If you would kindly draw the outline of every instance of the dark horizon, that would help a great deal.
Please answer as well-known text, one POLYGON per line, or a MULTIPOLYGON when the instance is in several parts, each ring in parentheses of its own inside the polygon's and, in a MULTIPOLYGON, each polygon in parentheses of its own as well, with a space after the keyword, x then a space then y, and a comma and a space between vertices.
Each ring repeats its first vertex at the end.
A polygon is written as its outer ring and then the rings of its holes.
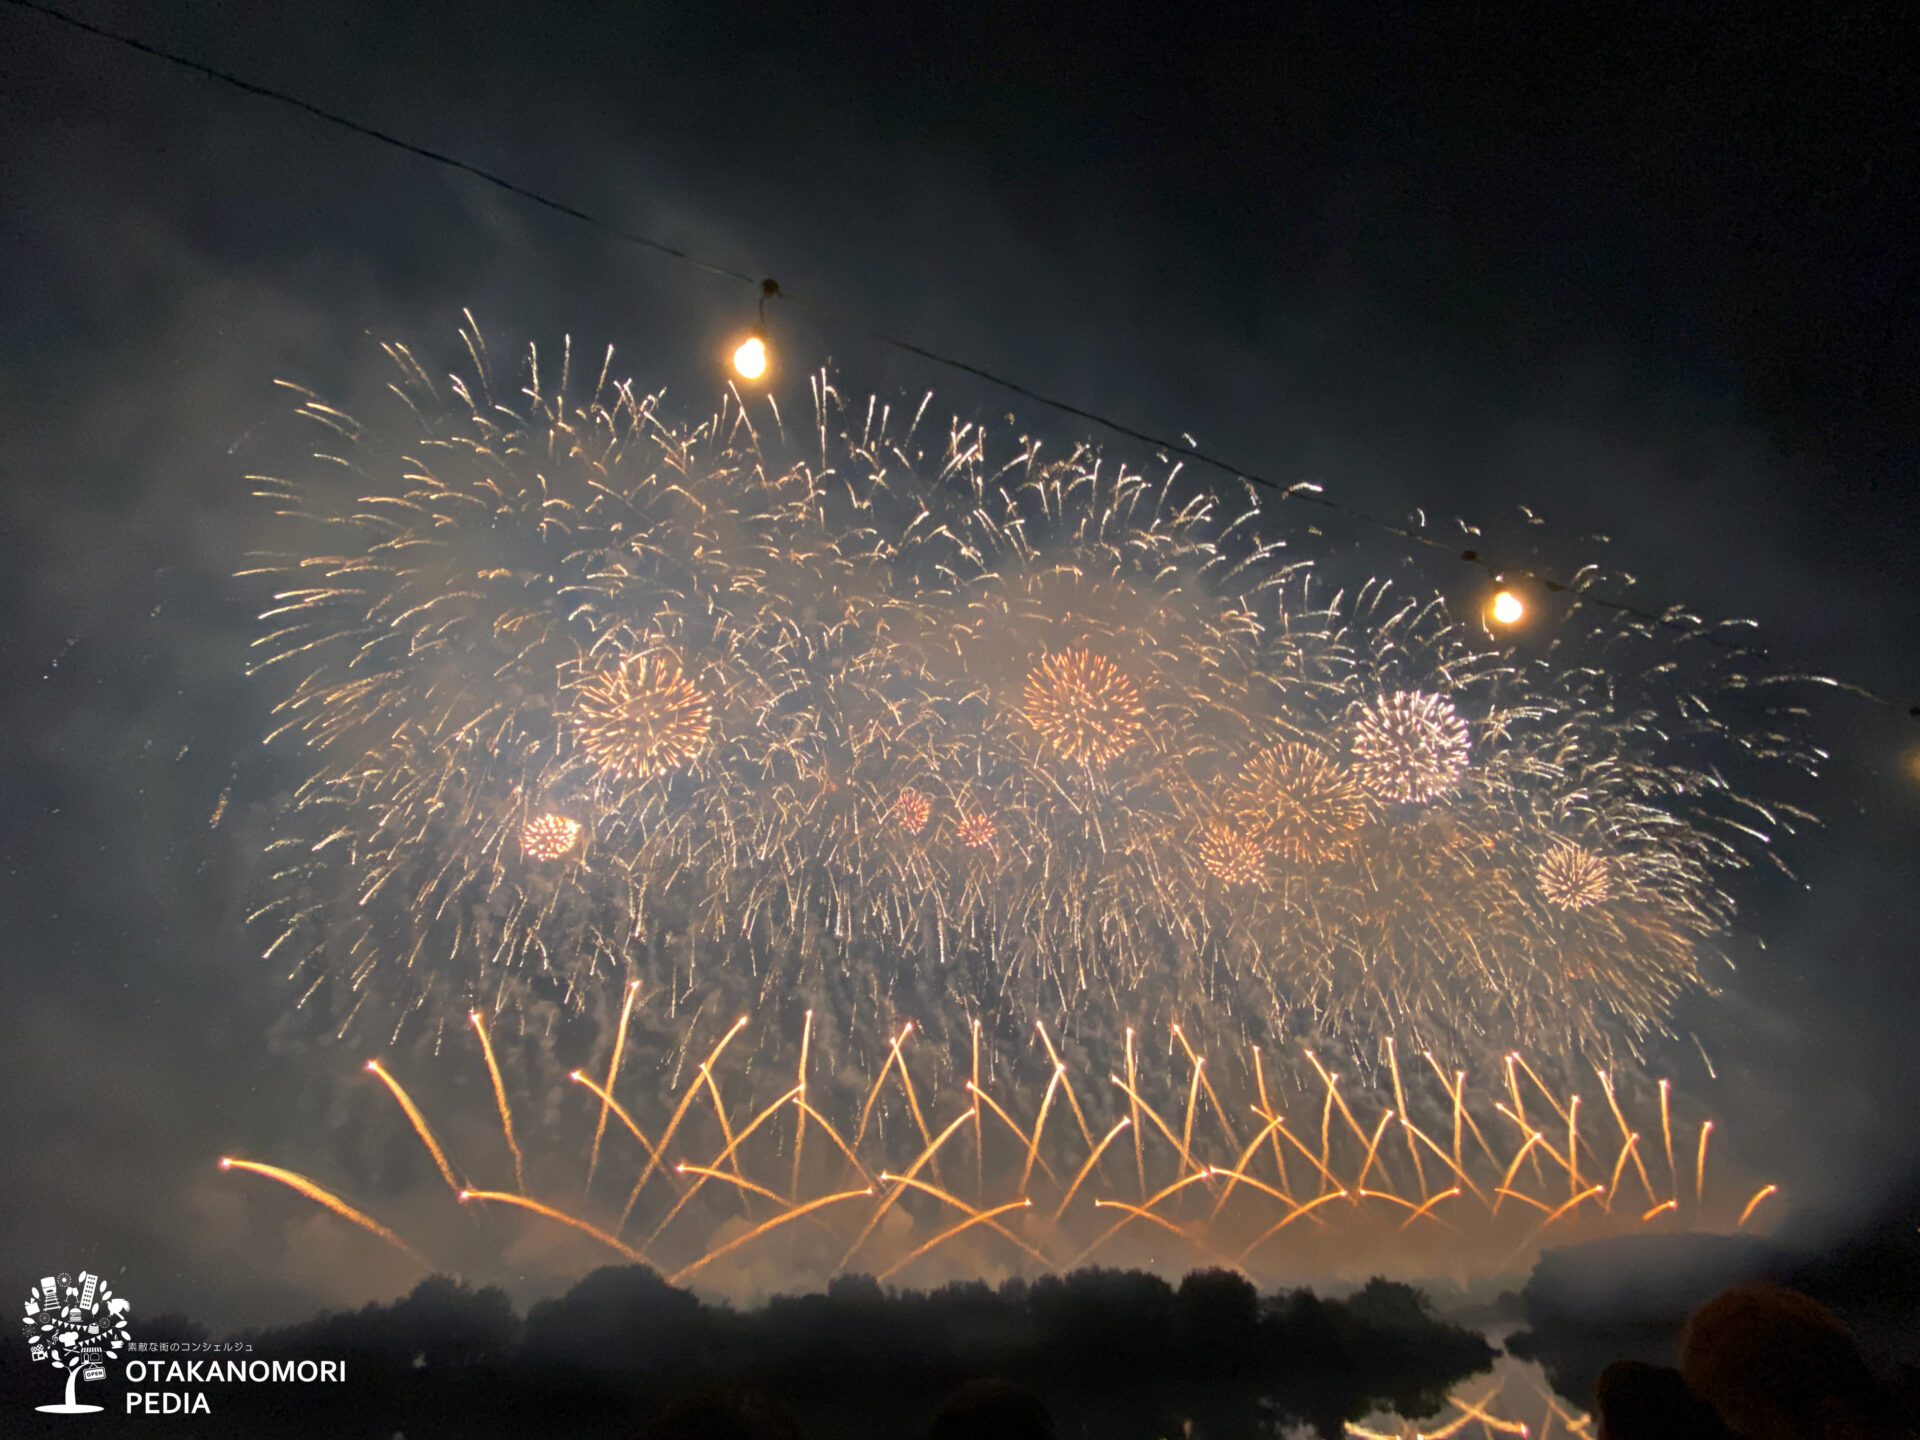
MULTIPOLYGON (((1418 1290, 1376 1279, 1343 1300, 1321 1300, 1309 1290, 1261 1294, 1240 1274, 1196 1269, 1175 1285, 1143 1272, 1093 1268, 1031 1281, 958 1282, 926 1291, 882 1286, 866 1275, 846 1275, 818 1294, 774 1297, 749 1310, 705 1304, 641 1266, 603 1266, 562 1294, 518 1312, 503 1292, 433 1275, 391 1303, 325 1313, 292 1325, 215 1337, 185 1316, 156 1316, 135 1333, 145 1347, 97 1387, 118 1407, 122 1391, 176 1394, 206 1435, 284 1433, 293 1422, 355 1428, 371 1423, 420 1435, 520 1434, 532 1422, 549 1435, 630 1435, 670 1402, 716 1390, 763 1394, 821 1434, 922 1433, 943 1399, 969 1380, 992 1376, 1032 1388, 1061 1416, 1093 1416, 1104 1434, 1149 1436, 1197 1416, 1209 1435, 1287 1415, 1330 1436, 1379 1405, 1414 1415, 1438 1414, 1454 1384, 1491 1366, 1496 1354, 1479 1335, 1437 1318, 1418 1290), (345 1381, 298 1388, 247 1381, 248 1367, 282 1360, 345 1363, 345 1381)), ((0 1366, 0 1398, 18 1406, 51 1389, 47 1370, 11 1353, 0 1366)))
MULTIPOLYGON (((1650 1064, 1710 1113, 1742 1169, 1785 1178, 1797 1224, 1841 1234, 1920 1176, 1914 858, 1920 851, 1920 614, 1920 428, 1920 239, 1913 224, 1915 101, 1897 59, 1911 20, 1888 7, 1750 29, 1713 15, 1278 18, 1249 8, 1199 23, 1166 15, 917 17, 873 6, 822 18, 612 13, 538 24, 522 11, 344 6, 241 18, 198 7, 161 17, 105 2, 72 13, 308 97, 837 308, 844 326, 777 304, 770 314, 797 413, 807 373, 828 365, 848 391, 1026 425, 1062 450, 1086 436, 1140 465, 1146 449, 871 343, 856 327, 887 329, 1154 433, 1179 434, 1283 481, 1312 479, 1361 511, 1517 528, 1516 506, 1542 514, 1541 564, 1560 571, 1596 556, 1641 578, 1636 594, 1715 618, 1751 615, 1780 670, 1825 672, 1890 699, 1823 698, 1808 723, 1831 760, 1803 802, 1824 822, 1773 847, 1793 872, 1739 876, 1738 969, 1684 1006, 1650 1064)), ((231 578, 259 533, 244 477, 285 438, 285 376, 353 407, 384 379, 377 341, 398 337, 451 368, 465 308, 503 345, 616 345, 629 373, 694 416, 723 388, 722 344, 755 315, 754 288, 694 273, 464 178, 6 6, 0 309, 0 483, 4 839, 3 1268, 28 1284, 49 1268, 119 1274, 140 1306, 256 1323, 337 1302, 358 1279, 299 1205, 225 1184, 214 1163, 228 1152, 314 1169, 385 1215, 440 1187, 404 1129, 356 1135, 358 1063, 288 1032, 288 988, 246 929, 266 826, 289 772, 260 756, 268 694, 243 676, 259 595, 231 578)), ((1329 523, 1325 554, 1398 573, 1394 543, 1329 523)))
MULTIPOLYGON (((1038 1396, 1061 1426, 1092 1425, 1100 1435, 1151 1437, 1186 1424, 1209 1436, 1265 1434, 1277 1416, 1332 1438, 1374 1411, 1416 1422, 1492 1404, 1510 1424, 1558 1396, 1562 1419, 1590 1407, 1599 1370, 1624 1358, 1671 1365, 1685 1318, 1717 1293, 1759 1279, 1788 1283, 1828 1305, 1861 1337, 1869 1363, 1911 1394, 1920 1358, 1909 1323, 1920 1190, 1871 1230, 1825 1256, 1740 1237, 1632 1235, 1550 1251, 1521 1291, 1438 1305, 1423 1288, 1377 1277, 1346 1287, 1259 1288, 1242 1273, 1199 1266, 1173 1281, 1142 1270, 1090 1265, 1061 1274, 901 1286, 852 1272, 811 1293, 774 1293, 746 1306, 702 1298, 644 1265, 598 1265, 556 1296, 520 1307, 502 1289, 435 1272, 391 1300, 327 1310, 293 1323, 218 1332, 181 1313, 135 1315, 134 1345, 81 1395, 119 1411, 130 1392, 141 1416, 191 1413, 201 1434, 257 1435, 376 1425, 422 1436, 522 1434, 530 1423, 553 1435, 631 1436, 674 1405, 751 1397, 817 1435, 918 1434, 963 1386, 989 1378, 1038 1396)), ((0 1360, 0 1400, 21 1409, 56 1390, 59 1374, 13 1350, 0 1360)))

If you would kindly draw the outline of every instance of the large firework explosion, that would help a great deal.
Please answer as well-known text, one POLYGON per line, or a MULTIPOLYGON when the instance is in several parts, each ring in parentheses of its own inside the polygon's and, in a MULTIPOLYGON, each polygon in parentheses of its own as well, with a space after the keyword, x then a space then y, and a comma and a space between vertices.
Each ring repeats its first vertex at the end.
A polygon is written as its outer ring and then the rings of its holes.
POLYGON ((285 528, 255 571, 277 581, 255 667, 281 684, 280 728, 314 757, 275 840, 267 951, 338 1024, 439 1032, 472 1009, 523 1018, 605 1006, 636 975, 673 993, 812 1004, 824 1046, 913 1014, 1048 1021, 1119 1048, 1102 1015, 1201 1013, 1255 1036, 1313 1035, 1336 1045, 1394 1032, 1444 1054, 1525 1043, 1604 1056, 1664 1029, 1676 997, 1701 986, 1734 910, 1723 883, 1798 813, 1741 796, 1717 755, 1811 766, 1733 650, 1586 600, 1612 578, 1584 569, 1560 595, 1553 642, 1522 654, 1430 599, 1377 580, 1341 592, 1317 578, 1276 508, 1081 449, 1054 460, 1030 439, 844 401, 820 378, 805 426, 730 397, 702 424, 677 428, 609 370, 575 394, 571 361, 500 363, 470 334, 471 373, 441 383, 398 345, 394 416, 363 425, 307 395, 299 408, 330 440, 312 472, 260 483, 285 528), (1744 691, 1738 724, 1714 708, 1724 691, 1744 691))

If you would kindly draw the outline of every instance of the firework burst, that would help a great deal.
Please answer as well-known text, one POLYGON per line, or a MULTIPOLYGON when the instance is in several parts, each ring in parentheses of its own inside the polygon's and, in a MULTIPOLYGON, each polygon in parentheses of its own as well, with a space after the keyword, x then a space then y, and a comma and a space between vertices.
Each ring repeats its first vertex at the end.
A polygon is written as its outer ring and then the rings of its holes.
POLYGON ((1489 1034, 1557 1038, 1603 1055, 1661 1029, 1734 917, 1723 879, 1803 817, 1744 797, 1695 747, 1811 766, 1759 678, 1695 647, 1682 667, 1663 635, 1582 598, 1610 578, 1589 570, 1567 589, 1553 655, 1529 664, 1479 648, 1442 603, 1375 580, 1328 597, 1272 511, 1083 449, 1043 460, 1038 442, 845 402, 819 377, 805 426, 728 401, 703 424, 677 428, 607 371, 577 394, 569 360, 502 365, 471 335, 472 370, 441 382, 398 346, 397 413, 365 425, 307 396, 300 411, 334 441, 313 477, 262 481, 278 543, 251 572, 274 579, 255 670, 282 681, 275 735, 301 743, 311 767, 271 848, 271 891, 254 915, 302 999, 391 1034, 417 1013, 434 1033, 468 1015, 601 1009, 636 975, 738 998, 798 995, 847 1033, 908 1003, 1020 1022, 1110 1013, 1116 1000, 1222 1015, 1254 1032, 1360 1040, 1385 1030, 1468 1051, 1489 1034), (1606 896, 1552 837, 1570 835, 1598 862, 1606 896), (1739 691, 1740 724, 1706 702, 1739 691))
POLYGON ((521 844, 523 855, 536 862, 546 862, 558 859, 570 852, 578 842, 583 829, 579 822, 565 815, 547 813, 529 819, 522 827, 521 844))
POLYGON ((1210 875, 1227 886, 1248 886, 1260 884, 1265 875, 1266 853, 1260 843, 1239 827, 1221 820, 1208 823, 1199 843, 1199 859, 1210 875))
POLYGON ((1610 868, 1606 859, 1578 845, 1562 844, 1552 848, 1540 861, 1536 874, 1536 881, 1540 894, 1551 904, 1565 910, 1582 910, 1605 903, 1611 897, 1613 889, 1610 868))
POLYGON ((1143 710, 1135 684, 1112 662, 1081 648, 1045 657, 1027 677, 1024 695, 1024 712, 1028 720, 1054 750, 1067 762, 1101 768, 1122 756, 1141 736, 1143 710))
POLYGON ((607 775, 618 780, 659 778, 695 761, 708 742, 714 715, 712 700, 682 674, 679 664, 669 656, 640 656, 602 671, 580 684, 569 725, 585 757, 607 775))
POLYGON ((1385 800, 1406 803, 1429 803, 1454 789, 1467 769, 1470 749, 1467 727, 1449 700, 1433 694, 1401 691, 1364 702, 1353 717, 1351 735, 1352 769, 1360 784, 1385 800))
POLYGON ((993 846, 997 831, 996 823, 991 815, 982 810, 961 815, 955 824, 955 832, 961 844, 969 849, 983 849, 993 846))
POLYGON ((1230 810, 1264 841, 1265 848, 1296 866, 1313 866, 1332 859, 1355 846, 1373 808, 1366 794, 1343 767, 1314 748, 1295 742, 1285 742, 1257 753, 1244 770, 1229 799, 1230 810))
POLYGON ((898 794, 893 812, 895 820, 909 835, 920 835, 924 830, 931 815, 931 803, 925 795, 911 787, 905 787, 898 794))

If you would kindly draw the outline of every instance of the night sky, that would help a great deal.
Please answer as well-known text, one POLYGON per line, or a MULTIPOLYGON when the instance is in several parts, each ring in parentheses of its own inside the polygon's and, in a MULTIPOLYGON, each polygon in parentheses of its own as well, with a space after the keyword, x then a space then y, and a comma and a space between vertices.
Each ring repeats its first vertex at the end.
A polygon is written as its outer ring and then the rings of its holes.
MULTIPOLYGON (((776 306, 773 331, 794 376, 831 364, 842 386, 1020 422, 1066 447, 1089 427, 863 339, 862 326, 888 331, 1283 480, 1311 479, 1365 511, 1505 522, 1523 503, 1547 517, 1546 558, 1590 559, 1594 532, 1651 601, 1756 619, 1779 668, 1826 670, 1888 698, 1822 700, 1811 724, 1833 762, 1806 801, 1827 823, 1780 846, 1801 881, 1740 880, 1746 934, 1724 996, 1685 1008, 1720 1077, 1683 1040, 1670 1064, 1742 1155, 1785 1178, 1803 1213, 1864 1209, 1919 1168, 1920 720, 1920 276, 1916 104, 1904 7, 1850 6, 1756 29, 1733 9, 1508 8, 1347 6, 1338 20, 1280 19, 1275 5, 993 11, 903 4, 738 19, 732 6, 171 6, 72 4, 73 13, 466 159, 601 217, 822 301, 840 320, 776 306)), ((285 376, 348 403, 385 377, 376 341, 396 336, 449 369, 463 307, 501 344, 617 345, 627 373, 700 415, 723 383, 722 343, 752 317, 755 295, 457 174, 4 3, 0 12, 0 1145, 0 1273, 21 1288, 48 1269, 120 1271, 143 1313, 183 1307, 218 1325, 281 1318, 399 1288, 289 1257, 295 1241, 213 1169, 224 1149, 294 1155, 286 1135, 339 1135, 338 1070, 268 1036, 291 996, 241 925, 274 797, 297 771, 258 745, 269 696, 242 675, 259 596, 234 579, 260 519, 242 478, 285 444, 285 376)), ((340 1138, 308 1147, 321 1167, 353 1163, 340 1138)), ((1365 552, 1390 571, 1404 552, 1376 535, 1365 552)))

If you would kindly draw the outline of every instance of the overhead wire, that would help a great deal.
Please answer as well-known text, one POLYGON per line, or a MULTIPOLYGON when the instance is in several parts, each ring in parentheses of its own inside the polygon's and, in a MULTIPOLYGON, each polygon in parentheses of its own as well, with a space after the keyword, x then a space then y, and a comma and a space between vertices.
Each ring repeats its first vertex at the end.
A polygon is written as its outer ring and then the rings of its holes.
MULTIPOLYGON (((704 273, 753 286, 759 291, 762 323, 769 298, 782 300, 881 344, 1168 453, 1172 453, 1300 503, 1316 506, 1414 545, 1437 551, 1484 570, 1495 581, 1514 579, 1530 582, 1550 593, 1575 593, 1579 602, 1614 611, 1662 628, 1679 630, 1721 648, 1771 661, 1766 649, 1741 642, 1676 607, 1658 610, 1588 588, 1575 586, 1529 566, 1503 562, 1474 548, 1461 548, 1423 529, 1385 518, 1329 496, 1314 482, 1282 483, 1201 448, 1190 440, 1161 436, 864 322, 811 298, 787 290, 772 279, 721 264, 548 195, 461 157, 418 143, 296 95, 94 23, 35 0, 3 0, 7 4, 226 85, 249 95, 281 104, 359 136, 462 173, 547 210, 585 224, 617 240, 686 264, 704 273)), ((1808 677, 1882 705, 1895 704, 1865 685, 1827 677, 1808 677)), ((1920 720, 1920 703, 1907 710, 1920 720)))

